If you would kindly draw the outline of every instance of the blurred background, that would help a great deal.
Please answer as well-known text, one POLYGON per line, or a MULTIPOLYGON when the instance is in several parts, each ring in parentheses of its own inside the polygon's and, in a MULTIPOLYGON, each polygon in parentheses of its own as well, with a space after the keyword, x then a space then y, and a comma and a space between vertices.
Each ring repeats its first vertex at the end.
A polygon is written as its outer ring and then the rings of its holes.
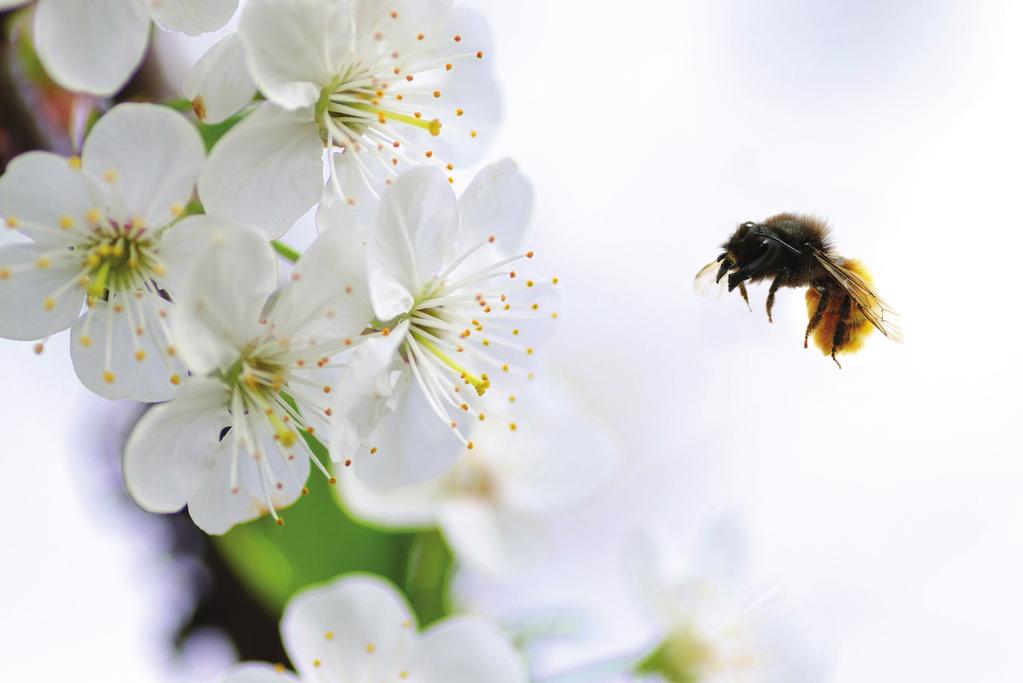
MULTIPOLYGON (((550 557, 530 574, 502 582, 462 574, 453 587, 462 604, 509 622, 568 619, 574 632, 545 646, 540 669, 552 672, 638 647, 650 633, 625 576, 623 553, 636 530, 656 523, 684 542, 712 515, 725 509, 745 527, 753 572, 776 586, 794 625, 828 663, 836 683, 920 680, 1014 682, 1023 679, 1023 501, 1019 433, 1020 319, 1014 269, 1023 230, 1018 204, 1023 146, 1023 6, 1010 0, 714 1, 639 0, 618 4, 477 1, 496 35, 495 61, 506 100, 505 124, 491 156, 513 155, 538 189, 533 242, 544 267, 564 280, 562 334, 547 355, 549 368, 568 377, 623 446, 622 472, 597 497, 557 519, 550 557), (781 290, 771 325, 762 310, 767 287, 751 289, 752 314, 736 296, 717 301, 694 297, 690 281, 738 223, 784 211, 812 212, 830 221, 839 251, 867 263, 883 296, 901 313, 908 343, 898 347, 877 335, 840 370, 817 350, 801 348, 806 309, 800 292, 781 290)), ((34 358, 30 345, 0 340, 2 432, 7 537, 0 566, 0 679, 56 679, 205 682, 238 655, 274 660, 255 643, 242 643, 195 619, 196 606, 272 630, 277 619, 269 606, 258 623, 248 599, 217 601, 217 587, 227 584, 208 549, 173 523, 140 514, 120 495, 116 452, 138 409, 95 399, 76 382, 62 339, 34 358), (174 650, 175 632, 191 620, 199 627, 174 650)), ((157 31, 154 52, 140 77, 174 84, 216 35, 194 41, 157 31)), ((58 134, 25 136, 5 104, 0 139, 3 157, 43 143, 60 148, 58 134)), ((299 246, 313 235, 308 219, 288 239, 299 246)), ((312 542, 331 548, 331 535, 320 529, 312 542)))

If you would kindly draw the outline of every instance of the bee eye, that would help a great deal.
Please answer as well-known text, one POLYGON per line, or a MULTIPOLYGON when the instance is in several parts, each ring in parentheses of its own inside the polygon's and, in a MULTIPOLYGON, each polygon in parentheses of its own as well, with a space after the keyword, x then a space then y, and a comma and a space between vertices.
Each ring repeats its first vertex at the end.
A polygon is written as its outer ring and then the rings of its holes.
POLYGON ((748 221, 744 223, 743 222, 742 227, 746 229, 751 229, 755 227, 755 223, 748 221))

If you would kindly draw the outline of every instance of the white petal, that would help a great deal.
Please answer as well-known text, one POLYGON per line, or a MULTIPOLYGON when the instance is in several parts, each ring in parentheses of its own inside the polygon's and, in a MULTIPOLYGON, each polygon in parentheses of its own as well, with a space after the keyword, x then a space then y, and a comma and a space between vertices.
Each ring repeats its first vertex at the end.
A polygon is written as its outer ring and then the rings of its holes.
POLYGON ((56 256, 49 267, 41 268, 37 266, 41 254, 33 244, 23 243, 0 247, 0 337, 25 341, 40 339, 69 327, 79 315, 86 295, 77 283, 81 263, 77 259, 65 257, 58 262, 56 256))
POLYGON ((142 61, 149 38, 150 18, 143 4, 137 0, 39 0, 35 12, 34 35, 40 60, 49 75, 66 89, 98 95, 110 95, 121 88, 142 61))
POLYGON ((444 501, 444 492, 438 481, 434 481, 402 487, 388 493, 381 494, 366 487, 357 476, 347 476, 348 472, 342 472, 338 479, 337 495, 346 510, 355 517, 365 522, 393 529, 416 529, 436 526, 436 512, 444 501))
POLYGON ((164 336, 156 308, 165 308, 169 305, 156 295, 145 292, 141 301, 130 294, 114 294, 109 301, 95 301, 91 310, 76 322, 71 333, 71 356, 77 376, 88 389, 109 400, 127 399, 151 403, 168 400, 177 394, 181 382, 188 374, 179 359, 168 355, 169 340, 164 336), (83 336, 89 341, 88 347, 82 343, 83 336), (137 334, 140 327, 144 334, 137 334))
POLYGON ((503 107, 498 86, 491 67, 492 57, 490 30, 486 19, 478 12, 462 7, 457 7, 450 12, 447 23, 440 31, 442 37, 462 36, 462 41, 443 40, 438 48, 415 60, 420 63, 442 63, 450 59, 454 69, 436 71, 416 77, 417 90, 422 94, 410 93, 405 99, 406 104, 434 108, 441 106, 447 113, 440 116, 442 127, 440 135, 435 137, 426 130, 418 128, 404 131, 417 147, 434 150, 435 158, 460 168, 480 162, 486 154, 502 119, 503 107), (468 58, 454 58, 455 54, 474 53, 478 51, 484 53, 484 59, 468 58), (442 93, 439 99, 433 97, 434 90, 442 93), (457 109, 464 111, 460 117, 454 113, 457 109))
POLYGON ((330 446, 330 451, 335 461, 342 461, 355 455, 366 438, 376 429, 393 399, 392 370, 399 361, 398 349, 403 342, 408 328, 407 323, 403 322, 388 335, 378 334, 359 342, 358 346, 348 358, 331 406, 333 413, 330 446))
POLYGON ((259 456, 242 448, 238 448, 237 463, 231 463, 234 434, 228 433, 220 444, 212 469, 200 488, 188 500, 189 513, 196 525, 208 534, 224 534, 237 524, 255 519, 268 513, 268 500, 278 510, 291 504, 300 497, 302 488, 308 478, 310 463, 303 452, 296 452, 294 460, 286 462, 277 449, 273 437, 261 423, 257 423, 255 438, 259 440, 259 456))
POLYGON ((191 270, 202 256, 224 239, 222 232, 238 229, 232 222, 201 214, 188 216, 165 229, 160 234, 160 239, 154 248, 166 272, 160 276, 159 285, 169 293, 175 301, 188 278, 191 270))
POLYGON ((747 562, 748 541, 742 527, 737 519, 727 514, 723 514, 705 523, 705 529, 697 541, 697 545, 693 552, 693 561, 699 573, 718 577, 738 584, 743 580, 747 562))
POLYGON ((438 170, 418 167, 401 175, 384 196, 376 228, 371 233, 368 270, 371 295, 377 316, 382 320, 387 320, 409 311, 415 297, 430 278, 440 273, 442 265, 452 260, 459 221, 457 202, 449 183, 438 170))
POLYGON ((474 433, 480 456, 489 460, 500 477, 501 502, 507 508, 536 515, 552 513, 579 503, 608 481, 619 461, 618 449, 607 427, 588 414, 576 399, 563 387, 553 382, 543 382, 525 393, 516 392, 515 415, 517 428, 514 432, 500 425, 485 423, 487 429, 474 433))
POLYGON ((281 670, 273 665, 261 663, 248 662, 237 665, 230 670, 220 679, 220 683, 301 683, 299 679, 290 672, 281 670))
MULTIPOLYGON (((560 315, 562 311, 562 300, 558 286, 551 285, 551 278, 538 279, 537 286, 508 292, 505 305, 510 307, 501 313, 509 317, 499 320, 492 320, 489 325, 495 334, 502 333, 504 337, 512 339, 519 348, 507 350, 501 353, 501 358, 523 370, 532 370, 536 368, 538 360, 541 356, 539 352, 553 340, 560 328, 560 315), (518 330, 518 334, 513 334, 513 330, 518 330)), ((530 279, 526 273, 520 273, 518 279, 530 279)))
POLYGON ((440 30, 450 11, 452 0, 392 0, 388 2, 368 2, 364 0, 355 3, 355 11, 357 32, 356 41, 360 58, 367 63, 374 63, 386 58, 394 51, 403 53, 419 43, 418 36, 423 33, 431 42, 440 38, 440 30))
POLYGON ((291 340, 293 345, 301 340, 312 343, 358 337, 374 318, 365 274, 366 254, 366 241, 362 231, 339 229, 325 232, 302 255, 292 272, 291 280, 280 292, 268 317, 278 337, 291 340))
POLYGON ((90 190, 88 178, 80 171, 72 168, 68 159, 48 152, 34 151, 19 155, 10 163, 0 181, 0 214, 8 225, 16 225, 21 232, 43 247, 59 247, 70 246, 81 240, 88 212, 95 207, 94 197, 90 190), (71 229, 65 227, 69 218, 74 223, 71 229))
POLYGON ((492 249, 503 255, 513 254, 520 249, 528 227, 533 207, 533 191, 531 183, 519 170, 515 162, 509 157, 480 169, 459 200, 461 223, 458 252, 462 252, 486 240, 492 235, 496 238, 492 249))
POLYGON ((464 448, 451 427, 434 412, 421 388, 409 376, 411 371, 405 370, 392 402, 394 407, 383 416, 378 427, 364 442, 368 447, 378 449, 372 454, 364 452, 354 459, 355 473, 366 486, 378 492, 388 492, 398 487, 434 479, 449 470, 464 448), (402 390, 402 384, 409 385, 402 390))
POLYGON ((323 149, 316 125, 309 116, 301 112, 287 112, 266 103, 237 125, 218 142, 199 178, 199 195, 208 213, 229 217, 236 221, 261 227, 272 239, 281 236, 307 211, 318 201, 323 189, 323 149))
POLYGON ((219 381, 193 378, 175 400, 151 409, 136 425, 125 447, 123 467, 126 488, 138 505, 147 511, 167 513, 181 509, 207 478, 219 446, 218 439, 223 426, 231 421, 226 409, 227 391, 219 381))
POLYGON ((0 9, 8 9, 20 6, 26 4, 32 0, 0 0, 0 9))
POLYGON ((238 6, 238 0, 149 0, 151 17, 163 27, 190 35, 196 35, 216 30, 224 26, 232 17, 238 6))
POLYGON ((391 175, 387 168, 370 158, 370 153, 364 147, 360 151, 346 150, 341 154, 331 153, 334 177, 326 184, 317 213, 316 222, 320 232, 336 225, 343 225, 355 222, 365 226, 375 226, 380 206, 380 198, 385 192, 391 175), (337 187, 341 190, 339 198, 337 187), (363 155, 359 160, 356 155, 363 155))
POLYGON ((188 278, 180 287, 177 303, 171 310, 171 329, 183 360, 192 371, 204 374, 219 369, 226 369, 237 360, 239 352, 264 329, 260 322, 261 314, 267 299, 277 285, 276 260, 270 245, 258 231, 207 218, 212 224, 213 245, 198 259, 188 278))
POLYGON ((470 498, 448 501, 438 512, 439 524, 457 557, 469 568, 492 577, 508 577, 538 563, 542 558, 548 546, 546 530, 539 519, 513 511, 502 509, 488 502, 470 498))
POLYGON ((489 621, 475 617, 456 617, 442 622, 428 629, 415 647, 415 652, 409 663, 409 671, 414 672, 418 680, 451 683, 524 683, 528 680, 524 664, 507 636, 489 621))
POLYGON ((240 110, 251 101, 256 93, 256 85, 249 73, 243 45, 237 32, 227 36, 206 52, 190 70, 184 80, 183 89, 201 121, 212 124, 221 122, 240 110))
POLYGON ((321 90, 337 76, 351 46, 352 20, 351 9, 347 0, 251 0, 242 14, 239 31, 245 45, 250 71, 263 94, 271 101, 286 109, 296 109, 313 105, 319 100, 321 90))
POLYGON ((286 651, 299 672, 308 680, 353 681, 398 680, 398 672, 405 669, 405 660, 411 648, 416 626, 415 620, 405 600, 391 584, 380 578, 368 575, 348 575, 331 583, 302 591, 289 601, 281 621, 281 631, 286 651))
POLYGON ((124 220, 142 217, 147 227, 158 228, 172 221, 192 196, 194 185, 205 158, 204 146, 196 129, 181 115, 168 108, 156 105, 131 103, 116 106, 96 123, 85 142, 82 155, 83 169, 94 178, 107 178, 117 187, 129 213, 124 220))

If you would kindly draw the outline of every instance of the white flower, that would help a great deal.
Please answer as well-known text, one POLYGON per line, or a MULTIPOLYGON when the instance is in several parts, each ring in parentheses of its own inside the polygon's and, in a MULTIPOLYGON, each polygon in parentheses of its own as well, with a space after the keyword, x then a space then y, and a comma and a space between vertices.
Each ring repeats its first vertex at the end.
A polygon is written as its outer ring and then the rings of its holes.
POLYGON ((407 528, 438 526, 460 561, 471 569, 500 577, 538 563, 547 547, 547 521, 593 493, 608 477, 618 457, 615 447, 605 428, 590 417, 564 388, 545 382, 514 398, 515 403, 522 406, 522 425, 514 432, 492 419, 474 425, 471 437, 481 446, 464 452, 450 472, 435 481, 403 487, 387 494, 375 493, 350 476, 341 478, 339 493, 348 510, 364 520, 390 527, 407 528))
MULTIPOLYGON (((459 201, 441 172, 423 167, 402 174, 383 197, 377 222, 369 232, 367 276, 375 319, 374 334, 366 334, 348 359, 334 405, 332 454, 353 462, 358 476, 370 487, 380 491, 436 477, 448 470, 463 448, 475 446, 465 435, 473 422, 486 419, 499 420, 505 429, 515 430, 518 424, 504 415, 510 407, 501 383, 512 376, 527 377, 538 347, 555 328, 552 285, 557 279, 534 280, 518 274, 513 264, 534 254, 519 250, 532 207, 532 188, 511 160, 504 160, 482 170, 459 201), (489 409, 483 398, 493 384, 497 399, 489 409)), ((359 230, 354 213, 342 204, 322 215, 321 230, 350 232, 359 230)))
MULTIPOLYGON (((152 21, 169 30, 195 35, 219 29, 225 25, 237 9, 238 0, 38 0, 34 22, 34 41, 40 59, 49 76, 68 90, 106 96, 121 89, 142 61, 148 44, 152 21)), ((0 10, 27 4, 30 0, 0 0, 0 10)))
POLYGON ((31 152, 14 159, 0 182, 0 212, 7 226, 32 240, 0 248, 0 336, 22 340, 43 339, 72 326, 71 352, 76 371, 86 387, 109 399, 164 400, 172 395, 184 375, 167 331, 166 315, 200 236, 187 222, 174 223, 191 197, 204 157, 204 147, 198 134, 185 118, 167 108, 142 104, 120 104, 99 120, 85 141, 82 157, 67 159, 48 152, 31 152), (81 316, 84 301, 89 307, 81 316))
POLYGON ((416 620, 405 600, 390 583, 370 575, 347 575, 329 584, 303 591, 289 601, 281 621, 281 633, 285 649, 299 675, 293 675, 281 666, 253 663, 239 665, 222 679, 222 683, 375 683, 386 681, 418 683, 526 683, 527 677, 523 663, 506 636, 490 622, 476 617, 453 617, 432 626, 421 634, 417 633, 416 620))
POLYGON ((450 7, 450 0, 251 0, 243 11, 237 38, 227 38, 199 62, 185 84, 197 112, 216 121, 250 100, 257 88, 268 101, 229 132, 216 146, 199 182, 199 194, 208 211, 265 227, 274 236, 280 235, 318 201, 323 191, 323 148, 348 168, 331 172, 332 190, 351 203, 364 194, 376 194, 403 169, 415 164, 451 169, 479 161, 500 117, 500 103, 486 55, 489 51, 489 33, 485 19, 471 10, 450 7))
POLYGON ((334 388, 335 367, 330 359, 364 328, 372 313, 365 304, 363 244, 351 244, 341 232, 326 234, 315 242, 297 263, 290 282, 267 303, 277 284, 275 255, 260 232, 197 216, 211 242, 180 291, 170 319, 182 356, 193 376, 177 399, 152 409, 141 419, 127 443, 123 466, 127 489, 142 508, 155 512, 173 512, 187 504, 194 523, 209 533, 223 533, 235 524, 268 513, 280 522, 276 508, 292 503, 301 494, 309 472, 310 456, 326 477, 330 477, 299 432, 320 433, 328 427, 326 397, 334 388), (349 285, 342 273, 352 273, 349 285))
POLYGON ((730 520, 718 520, 684 557, 665 538, 675 538, 678 534, 647 534, 636 539, 629 551, 629 566, 644 607, 657 623, 661 644, 647 660, 645 671, 659 675, 659 680, 712 683, 816 683, 825 678, 822 664, 780 612, 770 592, 754 588, 745 575, 742 535, 730 520))

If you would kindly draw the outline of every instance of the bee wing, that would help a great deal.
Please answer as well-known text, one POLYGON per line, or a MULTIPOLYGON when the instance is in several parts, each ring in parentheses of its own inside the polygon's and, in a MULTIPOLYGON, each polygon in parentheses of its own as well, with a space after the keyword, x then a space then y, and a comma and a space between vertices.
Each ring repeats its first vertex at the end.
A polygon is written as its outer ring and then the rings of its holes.
POLYGON ((706 265, 699 271, 695 277, 693 285, 694 292, 700 296, 711 298, 721 298, 727 290, 727 280, 723 277, 721 281, 715 281, 716 275, 721 265, 719 261, 715 261, 706 265))
POLYGON ((904 341, 898 314, 879 296, 870 283, 857 273, 841 265, 833 257, 822 251, 816 249, 814 254, 818 262, 844 290, 860 308, 862 314, 885 336, 899 343, 904 341))

